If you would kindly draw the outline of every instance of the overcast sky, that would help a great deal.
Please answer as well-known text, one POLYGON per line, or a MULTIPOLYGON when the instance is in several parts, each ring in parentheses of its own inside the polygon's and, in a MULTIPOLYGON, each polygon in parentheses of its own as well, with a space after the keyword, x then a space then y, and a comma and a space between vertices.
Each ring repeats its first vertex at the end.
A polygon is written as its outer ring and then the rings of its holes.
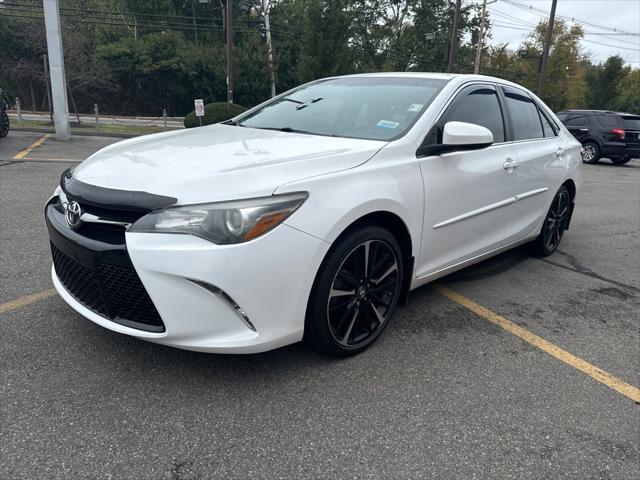
MULTIPOLYGON (((583 24, 586 33, 582 45, 584 51, 591 54, 592 61, 601 62, 611 55, 620 55, 630 65, 636 68, 640 67, 640 0, 557 0, 556 18, 562 16, 572 18, 583 24), (619 32, 598 27, 616 28, 619 32), (620 35, 621 32, 632 33, 637 35, 620 35)), ((550 12, 552 0, 499 0, 488 7, 493 24, 490 44, 509 43, 510 48, 517 48, 523 39, 545 14, 540 11, 550 12), (517 3, 527 7, 523 9, 509 3, 517 3), (532 6, 536 11, 526 10, 532 6)), ((463 3, 481 3, 482 0, 467 0, 463 3)))

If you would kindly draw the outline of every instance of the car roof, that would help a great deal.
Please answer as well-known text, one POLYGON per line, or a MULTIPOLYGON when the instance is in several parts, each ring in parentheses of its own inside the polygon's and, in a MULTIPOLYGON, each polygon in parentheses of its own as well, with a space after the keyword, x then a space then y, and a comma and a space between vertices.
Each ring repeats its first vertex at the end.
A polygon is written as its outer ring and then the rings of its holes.
POLYGON ((365 73, 326 77, 320 80, 343 78, 411 78, 432 79, 440 79, 449 81, 453 80, 460 85, 468 81, 473 81, 497 83, 506 86, 510 86, 528 91, 529 93, 533 93, 525 87, 518 84, 501 78, 483 75, 450 73, 430 72, 375 72, 373 73, 365 73))
POLYGON ((521 88, 527 88, 517 84, 501 78, 483 75, 450 73, 432 72, 374 72, 370 73, 364 73, 327 77, 328 78, 358 78, 356 77, 365 78, 369 77, 372 78, 378 77, 385 78, 414 78, 437 79, 452 80, 450 79, 469 80, 488 81, 508 85, 512 85, 521 88))
POLYGON ((604 114, 612 114, 619 115, 617 114, 624 115, 623 113, 607 110, 585 109, 571 109, 567 110, 562 110, 557 113, 592 113, 597 114, 595 113, 604 114))

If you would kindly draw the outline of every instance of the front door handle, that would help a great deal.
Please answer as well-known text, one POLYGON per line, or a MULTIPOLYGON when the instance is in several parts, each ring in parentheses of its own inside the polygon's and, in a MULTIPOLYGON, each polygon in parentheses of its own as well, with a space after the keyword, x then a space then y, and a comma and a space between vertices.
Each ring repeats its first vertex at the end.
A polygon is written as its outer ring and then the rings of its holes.
POLYGON ((510 158, 507 158, 505 162, 503 164, 503 168, 509 173, 511 173, 514 169, 518 167, 519 162, 510 158))

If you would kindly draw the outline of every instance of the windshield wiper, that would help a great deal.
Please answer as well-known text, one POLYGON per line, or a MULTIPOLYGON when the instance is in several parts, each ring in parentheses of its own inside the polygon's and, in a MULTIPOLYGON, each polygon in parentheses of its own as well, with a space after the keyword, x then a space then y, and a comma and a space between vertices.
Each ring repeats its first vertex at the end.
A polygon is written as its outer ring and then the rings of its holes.
POLYGON ((298 104, 304 104, 304 102, 296 100, 286 97, 279 100, 284 101, 286 101, 298 104))
POLYGON ((277 131, 291 133, 295 133, 313 135, 336 137, 338 135, 332 134, 328 134, 320 133, 292 128, 290 127, 250 127, 252 128, 277 131))
POLYGON ((237 126, 242 127, 246 127, 240 123, 239 122, 239 121, 228 120, 220 123, 227 125, 237 126))

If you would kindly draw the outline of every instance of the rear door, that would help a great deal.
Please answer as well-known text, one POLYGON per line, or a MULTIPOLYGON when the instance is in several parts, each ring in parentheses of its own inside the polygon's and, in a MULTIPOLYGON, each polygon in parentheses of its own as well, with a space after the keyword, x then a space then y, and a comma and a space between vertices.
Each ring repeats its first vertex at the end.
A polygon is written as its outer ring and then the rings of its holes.
POLYGON ((563 122, 572 135, 580 142, 584 142, 589 135, 590 128, 592 128, 591 121, 590 117, 586 114, 582 113, 573 113, 568 115, 567 119, 563 122))
POLYGON ((503 86, 502 90, 504 94, 518 160, 516 171, 516 201, 513 206, 514 215, 509 222, 505 223, 506 236, 509 241, 517 241, 534 233, 539 227, 540 219, 544 216, 557 189, 565 174, 568 165, 565 148, 571 148, 564 144, 559 136, 560 129, 526 91, 515 88, 503 86))

